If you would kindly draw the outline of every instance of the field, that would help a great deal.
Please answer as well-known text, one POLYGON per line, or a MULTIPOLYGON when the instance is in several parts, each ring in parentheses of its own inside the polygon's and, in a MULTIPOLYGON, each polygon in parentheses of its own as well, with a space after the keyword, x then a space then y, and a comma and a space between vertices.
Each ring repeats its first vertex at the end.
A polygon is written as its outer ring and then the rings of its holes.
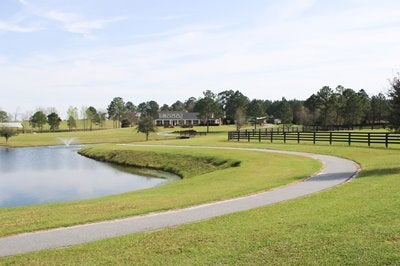
MULTIPOLYGON (((145 134, 138 134, 134 128, 126 128, 124 129, 112 129, 104 130, 84 131, 62 132, 30 133, 20 134, 9 139, 8 143, 7 145, 4 138, 0 139, 0 146, 17 147, 35 146, 54 145, 63 145, 63 142, 58 138, 75 138, 73 144, 83 144, 106 143, 118 143, 138 141, 145 141, 145 134)), ((153 138, 156 139, 158 135, 154 135, 153 138)))
MULTIPOLYGON (((97 124, 93 123, 92 125, 92 129, 94 130, 99 129, 110 129, 114 127, 114 122, 111 120, 106 120, 101 124, 97 124)), ((90 129, 90 125, 88 121, 81 120, 77 120, 76 123, 76 128, 72 128, 72 130, 77 130, 79 131, 87 129, 88 130, 90 129)), ((63 120, 60 124, 58 130, 63 131, 68 131, 69 129, 68 124, 67 126, 67 121, 63 120)), ((23 124, 25 130, 32 131, 38 131, 38 129, 36 128, 32 128, 28 121, 24 121, 23 124)), ((50 126, 46 123, 43 127, 43 131, 50 131, 50 126)))
MULTIPOLYGON (((62 249, 44 251, 1 259, 1 264, 35 265, 52 264, 63 265, 86 264, 156 264, 179 265, 196 264, 238 264, 253 265, 278 264, 335 265, 339 264, 374 265, 400 265, 400 221, 398 214, 400 207, 400 179, 400 148, 369 148, 364 145, 347 147, 345 146, 329 145, 229 142, 223 128, 219 129, 211 129, 220 132, 190 139, 181 139, 154 140, 148 143, 158 144, 249 147, 283 149, 333 155, 352 159, 361 165, 362 169, 360 176, 351 182, 318 194, 265 207, 215 218, 205 221, 167 229, 115 238, 62 249)), ((260 154, 226 152, 216 150, 211 157, 226 161, 241 160, 240 166, 229 167, 198 175, 194 173, 188 175, 187 182, 198 182, 190 185, 178 182, 173 184, 187 190, 198 186, 205 194, 210 188, 215 189, 211 194, 222 193, 217 197, 206 201, 219 199, 266 189, 265 185, 261 186, 262 181, 253 182, 237 187, 250 172, 261 177, 275 172, 283 177, 282 169, 301 169, 303 177, 319 167, 311 162, 303 161, 295 157, 279 158, 275 155, 251 164, 260 154), (242 171, 236 182, 223 180, 227 173, 234 174, 242 171), (221 187, 207 186, 207 182, 221 182, 221 187), (236 192, 231 191, 236 187, 236 192)), ((54 211, 57 204, 28 209, 9 208, 0 212, 2 231, 5 221, 18 220, 41 211, 48 211, 49 221, 56 219, 60 214, 54 211)), ((96 200, 96 206, 80 202, 83 212, 75 216, 75 220, 90 210, 96 209, 101 213, 116 200, 124 195, 96 200)), ((154 189, 154 196, 164 203, 181 196, 178 190, 166 197, 168 187, 154 189)), ((200 150, 174 152, 166 148, 153 148, 159 153, 185 154, 205 158, 211 154, 200 150)), ((31 226, 24 227, 17 223, 1 234, 37 229, 31 226)), ((72 204, 65 204, 62 209, 71 207, 64 219, 79 210, 72 204)), ((95 147, 94 154, 101 154, 114 145, 95 147)), ((284 183, 301 177, 300 173, 296 177, 289 170, 284 183)), ((120 136, 112 136, 109 141, 115 143, 120 136)), ((161 209, 181 206, 172 204, 161 209)), ((134 214, 150 211, 143 210, 129 213, 134 214)), ((118 135, 127 133, 122 131, 114 131, 118 135)), ((147 194, 150 190, 132 194, 147 194)), ((187 202, 191 200, 189 196, 183 198, 187 202)), ((132 196, 131 201, 136 202, 136 196, 132 196)), ((40 215, 36 215, 32 220, 39 219, 40 215)), ((159 138, 155 133, 152 138, 159 138)), ((100 214, 98 219, 105 219, 100 214)), ((135 148, 138 152, 144 149, 135 148)))
MULTIPOLYGON (((5 138, 0 138, 0 146, 9 147, 25 147, 34 146, 57 145, 63 145, 63 142, 58 138, 75 138, 73 144, 87 144, 110 143, 125 143, 145 141, 146 139, 145 134, 141 133, 138 133, 135 127, 130 128, 108 129, 88 131, 55 132, 31 133, 19 134, 16 136, 11 137, 7 144, 5 138)), ((186 130, 179 128, 170 128, 166 129, 162 128, 158 128, 157 132, 151 133, 150 136, 150 140, 165 140, 176 139, 176 136, 164 136, 159 133, 170 133, 174 131, 186 130)), ((230 126, 223 126, 219 127, 210 127, 211 134, 225 134, 229 130, 234 130, 234 127, 230 126)), ((206 127, 195 127, 192 129, 201 132, 206 132, 206 127)))

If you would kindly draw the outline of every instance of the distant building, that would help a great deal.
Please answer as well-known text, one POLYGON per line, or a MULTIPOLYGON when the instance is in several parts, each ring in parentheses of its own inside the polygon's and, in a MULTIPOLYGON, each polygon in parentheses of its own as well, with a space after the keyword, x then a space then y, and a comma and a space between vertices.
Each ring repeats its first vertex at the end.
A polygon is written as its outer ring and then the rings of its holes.
POLYGON ((20 122, 2 122, 4 123, 0 123, 0 128, 4 127, 9 128, 22 129, 23 127, 22 123, 20 122))
POLYGON ((274 120, 274 124, 278 124, 277 125, 282 123, 281 119, 275 118, 274 120))
MULTIPOLYGON (((158 117, 155 121, 156 126, 195 126, 204 125, 205 123, 198 117, 199 113, 194 112, 174 111, 162 111, 158 112, 158 117)), ((209 118, 209 124, 214 125, 220 125, 220 119, 211 118, 210 120, 209 118)))
POLYGON ((180 111, 160 111, 162 112, 158 112, 158 117, 155 121, 156 125, 159 126, 175 126, 179 125, 194 126, 200 125, 200 120, 198 117, 198 113, 191 113, 180 111))

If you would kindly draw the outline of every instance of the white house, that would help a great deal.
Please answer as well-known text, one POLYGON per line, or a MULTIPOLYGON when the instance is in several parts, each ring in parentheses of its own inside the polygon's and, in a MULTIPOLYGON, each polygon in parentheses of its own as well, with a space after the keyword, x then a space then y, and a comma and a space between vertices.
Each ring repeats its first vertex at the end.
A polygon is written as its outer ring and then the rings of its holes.
POLYGON ((192 113, 180 111, 161 111, 159 112, 158 113, 158 117, 155 121, 156 125, 159 126, 174 126, 178 125, 183 126, 181 125, 193 126, 200 125, 200 120, 198 117, 198 113, 192 113))
MULTIPOLYGON (((162 111, 158 112, 158 117, 155 121, 156 126, 193 126, 204 125, 203 121, 198 117, 199 113, 194 112, 174 111, 162 111)), ((209 118, 209 123, 213 125, 220 125, 221 121, 220 119, 211 118, 210 120, 209 118)))

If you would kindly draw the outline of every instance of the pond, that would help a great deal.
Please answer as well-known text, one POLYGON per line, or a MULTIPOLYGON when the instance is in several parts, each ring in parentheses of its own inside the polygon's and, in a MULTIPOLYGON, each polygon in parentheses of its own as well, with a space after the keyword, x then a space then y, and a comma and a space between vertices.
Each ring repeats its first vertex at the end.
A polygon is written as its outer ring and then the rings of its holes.
POLYGON ((115 167, 109 164, 100 162, 76 154, 80 146, 55 146, 53 147, 40 147, 30 148, 0 149, 0 207, 22 206, 36 204, 86 199, 153 187, 179 179, 179 177, 165 172, 156 171, 136 172, 134 168, 120 167, 115 167))

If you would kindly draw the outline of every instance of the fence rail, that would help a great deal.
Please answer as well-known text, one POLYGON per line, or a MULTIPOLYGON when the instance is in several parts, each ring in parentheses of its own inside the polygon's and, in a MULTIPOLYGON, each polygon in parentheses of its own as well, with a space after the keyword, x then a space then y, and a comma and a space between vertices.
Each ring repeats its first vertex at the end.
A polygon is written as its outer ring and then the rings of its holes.
POLYGON ((264 130, 260 129, 261 130, 256 130, 234 131, 228 132, 228 141, 234 140, 238 141, 245 140, 249 141, 255 140, 259 142, 266 141, 274 142, 275 141, 282 141, 285 143, 288 141, 296 141, 297 143, 304 142, 313 142, 314 145, 318 142, 326 142, 330 144, 337 143, 347 143, 349 146, 353 143, 364 143, 369 145, 374 144, 384 144, 386 148, 391 144, 400 144, 400 133, 376 132, 299 132, 292 132, 264 130))

